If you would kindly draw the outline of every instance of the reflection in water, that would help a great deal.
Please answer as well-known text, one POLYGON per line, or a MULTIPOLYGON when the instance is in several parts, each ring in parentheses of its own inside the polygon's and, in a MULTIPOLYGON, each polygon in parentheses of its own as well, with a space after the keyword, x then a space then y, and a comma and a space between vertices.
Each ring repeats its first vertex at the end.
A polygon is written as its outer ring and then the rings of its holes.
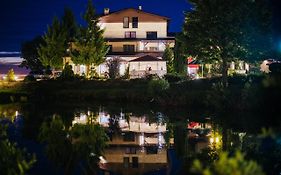
MULTIPOLYGON (((39 107, 26 108, 15 106, 0 106, 0 118, 8 118, 12 121, 17 121, 15 117, 16 113, 23 114, 24 123, 22 133, 25 138, 33 139, 36 143, 37 134, 41 131, 40 137, 42 142, 47 143, 47 151, 49 159, 63 167, 65 172, 77 174, 94 174, 98 168, 107 171, 123 174, 143 174, 149 172, 171 174, 188 174, 189 166, 196 157, 207 164, 218 158, 218 151, 225 149, 229 151, 240 149, 248 154, 245 156, 259 161, 268 174, 275 174, 269 172, 278 172, 281 164, 280 157, 281 150, 275 139, 268 139, 268 136, 259 137, 252 131, 242 127, 230 127, 231 123, 226 123, 228 120, 218 118, 198 118, 187 116, 183 113, 173 112, 169 111, 169 114, 163 112, 155 112, 149 108, 130 110, 116 106, 112 109, 98 106, 86 107, 58 107, 54 108, 46 107, 39 107), (107 146, 99 146, 103 152, 94 147, 104 142, 107 146), (186 171, 177 172, 184 167, 186 167, 186 171), (96 140, 101 138, 105 138, 100 141, 96 140), (107 136, 108 140, 104 140, 107 136)), ((43 167, 48 166, 39 159, 37 163, 39 167, 43 167)), ((29 174, 54 174, 47 172, 35 171, 29 174)), ((187 110, 186 114, 190 114, 187 110)), ((248 117, 246 121, 250 120, 248 117)))
POLYGON ((66 127, 63 122, 59 116, 53 116, 50 122, 44 122, 41 127, 39 138, 41 142, 47 143, 46 147, 46 151, 48 158, 58 165, 64 168, 64 174, 72 174, 72 173, 78 165, 81 172, 85 174, 97 174, 97 168, 96 166, 103 151, 106 143, 107 137, 103 129, 100 125, 92 123, 79 124, 77 123, 70 127, 66 127))
MULTIPOLYGON (((180 125, 181 135, 178 139, 178 143, 174 143, 174 134, 178 136, 175 130, 179 126, 171 127, 172 131, 168 131, 167 126, 169 122, 163 114, 159 112, 155 114, 154 118, 148 118, 145 114, 140 116, 133 115, 132 113, 124 113, 121 111, 120 113, 110 114, 106 111, 100 109, 94 121, 94 122, 105 128, 110 139, 107 143, 109 145, 105 149, 104 154, 105 160, 103 160, 104 164, 101 164, 101 167, 107 170, 123 174, 142 174, 153 170, 162 169, 167 169, 169 163, 168 160, 168 154, 169 148, 173 148, 175 145, 179 147, 183 145, 181 141, 187 139, 194 152, 199 152, 211 145, 209 141, 215 137, 218 143, 218 136, 216 132, 212 132, 212 126, 210 123, 194 122, 187 122, 186 124, 180 125)), ((88 111, 86 112, 76 113, 72 124, 87 124, 91 120, 92 122, 92 112, 88 111)), ((182 156, 187 155, 187 146, 179 155, 182 156)))

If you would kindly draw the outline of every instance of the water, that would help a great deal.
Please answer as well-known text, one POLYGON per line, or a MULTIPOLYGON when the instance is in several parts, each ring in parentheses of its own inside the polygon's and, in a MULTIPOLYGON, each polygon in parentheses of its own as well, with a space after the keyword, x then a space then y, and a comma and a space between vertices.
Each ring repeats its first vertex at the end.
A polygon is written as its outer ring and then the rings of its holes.
MULTIPOLYGON (((26 148, 28 152, 36 154, 37 162, 31 170, 29 174, 63 174, 67 169, 63 166, 59 166, 58 162, 63 161, 62 156, 67 156, 71 153, 67 151, 69 145, 64 145, 59 141, 66 138, 59 136, 61 132, 54 129, 47 133, 55 132, 50 136, 57 139, 53 148, 57 149, 57 156, 50 156, 46 150, 48 143, 39 142, 39 137, 43 123, 49 125, 53 122, 62 121, 64 130, 68 129, 69 133, 74 132, 75 125, 97 124, 101 125, 108 138, 107 145, 103 151, 102 156, 98 156, 98 168, 95 169, 101 174, 105 173, 118 174, 180 174, 187 171, 185 169, 188 161, 197 156, 205 150, 220 150, 224 145, 229 151, 235 148, 242 149, 247 148, 248 138, 256 138, 263 127, 259 122, 255 122, 256 127, 247 127, 248 124, 242 124, 238 127, 231 127, 226 123, 221 124, 222 119, 207 111, 196 111, 181 109, 167 109, 138 105, 122 105, 118 104, 96 105, 53 105, 49 104, 35 105, 31 104, 25 105, 19 105, 13 104, 0 106, 0 117, 1 123, 6 122, 10 122, 9 133, 11 140, 18 143, 19 147, 26 148)), ((72 139, 70 146, 72 151, 78 148, 78 154, 89 148, 91 136, 83 135, 81 131, 77 132, 79 136, 72 139), (75 144, 79 145, 73 149, 75 144), (86 138, 83 142, 82 138, 86 138)), ((80 174, 84 171, 85 167, 95 167, 94 163, 89 165, 85 161, 78 156, 80 160, 72 162, 72 168, 70 169, 73 174, 80 174)), ((96 153, 84 151, 90 156, 94 157, 96 153)), ((262 146, 268 146, 270 149, 270 145, 265 144, 262 146)), ((67 134, 67 138, 72 137, 67 134)), ((101 143, 97 142, 96 146, 101 143)))

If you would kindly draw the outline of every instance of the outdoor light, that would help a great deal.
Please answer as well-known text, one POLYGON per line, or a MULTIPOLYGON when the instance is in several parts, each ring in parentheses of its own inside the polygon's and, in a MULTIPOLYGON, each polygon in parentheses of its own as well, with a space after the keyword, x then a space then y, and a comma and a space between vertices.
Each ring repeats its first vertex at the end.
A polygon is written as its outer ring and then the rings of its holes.
POLYGON ((215 142, 216 143, 220 142, 219 141, 219 137, 216 137, 215 142))
POLYGON ((104 164, 108 162, 104 159, 104 157, 103 156, 99 156, 100 162, 100 163, 104 164))
POLYGON ((214 138, 212 136, 210 139, 210 143, 213 144, 214 142, 214 138))
POLYGON ((142 133, 139 137, 139 143, 140 147, 142 144, 143 146, 145 141, 144 134, 144 133, 142 133))

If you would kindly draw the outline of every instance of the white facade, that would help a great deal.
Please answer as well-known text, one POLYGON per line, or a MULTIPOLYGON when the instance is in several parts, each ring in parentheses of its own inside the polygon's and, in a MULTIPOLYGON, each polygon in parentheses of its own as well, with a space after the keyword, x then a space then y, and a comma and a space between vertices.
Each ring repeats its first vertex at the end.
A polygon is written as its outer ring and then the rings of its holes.
POLYGON ((144 77, 148 74, 156 74, 160 77, 162 77, 167 73, 166 66, 166 62, 164 61, 141 61, 139 62, 130 62, 130 71, 129 71, 131 78, 140 78, 144 77))
POLYGON ((127 31, 132 32, 136 32, 136 38, 146 38, 147 33, 145 32, 157 32, 157 37, 160 38, 166 38, 167 36, 167 22, 139 22, 138 24, 138 28, 132 28, 130 23, 129 27, 130 26, 129 28, 123 28, 123 23, 119 22, 121 23, 100 23, 101 28, 105 30, 104 35, 105 38, 124 38, 126 30, 127 31))
MULTIPOLYGON (((175 38, 168 36, 168 23, 169 19, 165 17, 145 12, 140 9, 128 8, 130 9, 125 9, 112 13, 111 14, 109 9, 105 9, 105 15, 100 17, 98 25, 104 30, 104 37, 111 49, 107 55, 106 60, 117 57, 123 60, 120 64, 120 70, 119 72, 120 76, 124 75, 129 66, 129 73, 131 78, 143 77, 146 73, 152 74, 156 74, 162 77, 167 72, 166 67, 166 62, 161 60, 164 50, 168 47, 173 48, 175 44, 175 38), (145 62, 131 62, 131 61, 146 55, 150 55, 156 57, 160 60, 145 62)), ((95 68, 96 73, 100 76, 108 77, 108 68, 105 62, 95 68)), ((90 71, 84 65, 74 65, 72 62, 74 73, 81 75, 87 71, 90 71)))

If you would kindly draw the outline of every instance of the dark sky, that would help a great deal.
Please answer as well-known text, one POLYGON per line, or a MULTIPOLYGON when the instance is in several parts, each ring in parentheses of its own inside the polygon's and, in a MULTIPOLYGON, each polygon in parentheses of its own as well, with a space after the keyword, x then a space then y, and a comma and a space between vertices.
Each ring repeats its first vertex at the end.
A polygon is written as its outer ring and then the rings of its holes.
MULTIPOLYGON (((88 0, 3 0, 0 4, 0 51, 20 51, 20 46, 22 42, 33 38, 34 36, 43 34, 46 30, 48 24, 50 24, 54 15, 61 16, 65 6, 71 8, 74 12, 78 21, 81 20, 81 15, 84 11, 88 0)), ((169 32, 177 32, 181 30, 181 26, 184 18, 183 11, 190 10, 190 6, 186 0, 93 0, 93 3, 98 13, 103 13, 103 8, 107 7, 114 11, 125 8, 132 7, 136 8, 141 4, 144 11, 151 12, 171 18, 170 27, 169 32)))
MULTIPOLYGON (((73 10, 76 16, 77 20, 81 22, 81 15, 84 11, 88 0, 1 0, 0 7, 0 51, 20 51, 20 46, 23 41, 31 40, 33 38, 37 35, 41 35, 47 30, 47 25, 51 23, 54 15, 61 16, 65 7, 67 6, 73 10)), ((97 10, 97 13, 102 13, 104 8, 108 7, 112 11, 114 11, 125 8, 132 7, 136 8, 140 5, 142 5, 144 11, 151 12, 171 18, 169 32, 177 32, 181 30, 184 17, 184 11, 190 10, 190 6, 186 0, 93 0, 94 5, 97 10)), ((273 27, 275 32, 274 39, 277 47, 281 50, 281 0, 270 0, 273 5, 274 14, 273 19, 274 23, 273 27)))

